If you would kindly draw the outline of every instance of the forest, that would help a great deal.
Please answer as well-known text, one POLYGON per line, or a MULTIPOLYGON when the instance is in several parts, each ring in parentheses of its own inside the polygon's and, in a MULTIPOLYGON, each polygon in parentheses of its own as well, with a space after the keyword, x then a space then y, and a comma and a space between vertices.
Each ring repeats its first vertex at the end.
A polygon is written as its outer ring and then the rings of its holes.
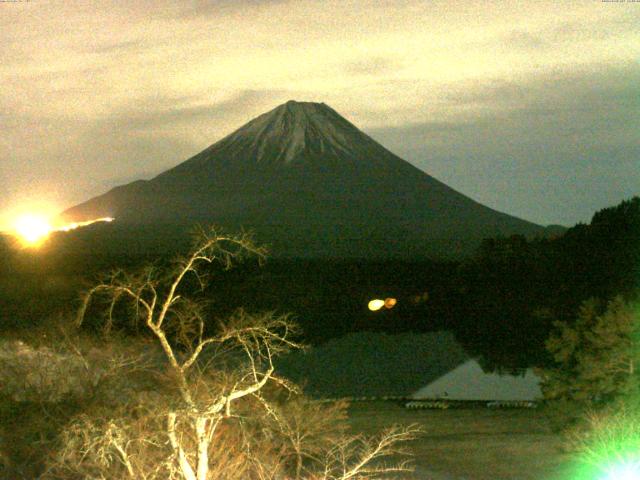
MULTIPOLYGON (((471 353, 480 355, 487 369, 507 369, 545 365, 549 360, 543 344, 555 321, 573 321, 581 303, 592 297, 606 301, 617 295, 630 299, 636 294, 640 273, 640 197, 636 197, 596 212, 589 224, 578 224, 551 238, 526 239, 522 236, 486 239, 472 256, 457 260, 409 261, 403 260, 367 261, 344 259, 323 260, 268 258, 263 262, 251 259, 224 273, 224 281, 204 293, 211 314, 222 317, 241 307, 291 314, 302 329, 302 342, 317 344, 350 332, 379 331, 390 333, 453 330, 458 339, 471 353), (397 298, 397 305, 391 310, 372 312, 366 308, 368 300, 379 297, 397 298)), ((54 239, 45 249, 33 251, 15 248, 7 236, 0 250, 0 328, 5 331, 32 327, 48 318, 53 311, 74 311, 78 303, 78 293, 103 272, 119 268, 127 269, 152 261, 157 265, 170 263, 172 257, 159 258, 149 255, 107 254, 64 246, 65 238, 54 239)))

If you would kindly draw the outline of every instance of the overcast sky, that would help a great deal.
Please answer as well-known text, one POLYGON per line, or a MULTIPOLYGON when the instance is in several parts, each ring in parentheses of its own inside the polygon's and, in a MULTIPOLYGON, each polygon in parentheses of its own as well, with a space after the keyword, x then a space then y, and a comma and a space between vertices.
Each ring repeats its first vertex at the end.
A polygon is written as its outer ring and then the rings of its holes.
POLYGON ((330 1, 238 0, 192 1, 139 0, 86 2, 32 0, 0 3, 0 224, 24 210, 58 211, 134 179, 151 177, 193 155, 259 114, 290 99, 325 102, 395 153, 450 186, 488 206, 542 224, 588 222, 593 212, 640 193, 640 3, 593 0, 573 1, 434 1, 420 0, 330 1))

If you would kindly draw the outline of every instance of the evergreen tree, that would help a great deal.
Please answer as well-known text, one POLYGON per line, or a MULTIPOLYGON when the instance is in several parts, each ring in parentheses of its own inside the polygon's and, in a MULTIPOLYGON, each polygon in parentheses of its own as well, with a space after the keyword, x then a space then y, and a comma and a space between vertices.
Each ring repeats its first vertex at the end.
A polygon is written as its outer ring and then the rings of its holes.
POLYGON ((546 399, 572 404, 574 414, 579 415, 588 408, 598 409, 618 399, 627 399, 637 391, 640 365, 640 329, 637 306, 618 296, 606 304, 593 298, 582 303, 575 323, 555 322, 555 330, 547 341, 545 346, 556 364, 552 367, 540 370, 543 381, 542 388, 546 399))

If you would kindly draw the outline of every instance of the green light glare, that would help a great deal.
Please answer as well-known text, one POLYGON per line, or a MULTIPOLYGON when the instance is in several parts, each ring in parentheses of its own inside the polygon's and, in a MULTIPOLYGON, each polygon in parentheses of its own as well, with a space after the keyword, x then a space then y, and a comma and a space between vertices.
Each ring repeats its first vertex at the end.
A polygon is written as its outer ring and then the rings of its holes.
POLYGON ((587 465, 582 462, 574 463, 569 469, 565 471, 563 476, 558 478, 569 480, 640 480, 640 460, 629 460, 628 459, 615 462, 608 462, 598 465, 587 465))
POLYGON ((640 480, 640 461, 635 461, 631 462, 625 462, 607 469, 606 476, 602 477, 598 480, 640 480))
POLYGON ((572 480, 640 480, 640 417, 636 408, 622 407, 612 414, 595 414, 588 417, 589 426, 586 432, 582 432, 576 437, 578 442, 575 446, 577 450, 571 462, 573 472, 566 477, 572 480))

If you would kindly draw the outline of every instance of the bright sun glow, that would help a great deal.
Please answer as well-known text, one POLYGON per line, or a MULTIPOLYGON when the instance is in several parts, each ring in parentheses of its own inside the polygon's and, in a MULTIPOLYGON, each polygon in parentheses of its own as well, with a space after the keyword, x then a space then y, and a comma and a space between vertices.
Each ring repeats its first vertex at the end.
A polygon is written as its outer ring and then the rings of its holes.
POLYGON ((29 214, 18 217, 14 222, 12 232, 21 242, 25 247, 36 247, 42 244, 49 236, 53 232, 65 232, 89 225, 98 222, 111 222, 115 219, 111 217, 104 217, 87 221, 70 223, 59 226, 53 226, 49 220, 44 215, 29 214))
POLYGON ((47 218, 37 215, 24 215, 15 220, 14 229, 16 233, 25 245, 30 246, 38 245, 46 239, 53 229, 53 228, 47 218))

